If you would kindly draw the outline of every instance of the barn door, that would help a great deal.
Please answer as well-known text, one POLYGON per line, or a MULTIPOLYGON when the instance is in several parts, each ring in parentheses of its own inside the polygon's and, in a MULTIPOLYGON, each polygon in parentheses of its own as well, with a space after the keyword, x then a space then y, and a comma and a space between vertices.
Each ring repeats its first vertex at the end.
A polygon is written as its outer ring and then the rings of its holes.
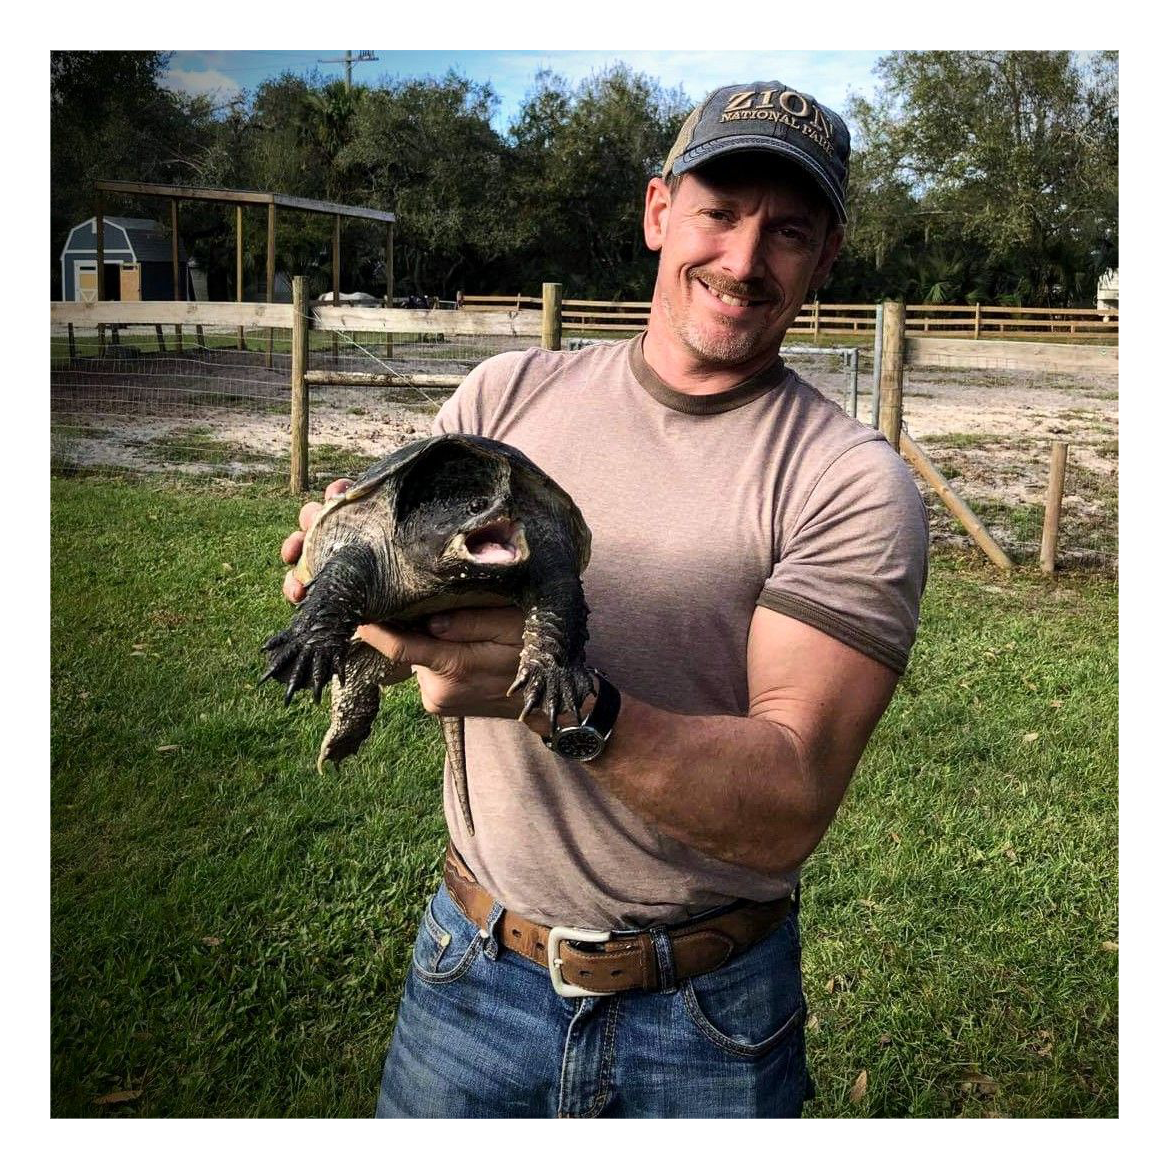
POLYGON ((86 303, 96 303, 98 294, 97 285, 97 267, 96 262, 74 261, 74 300, 86 303))
POLYGON ((141 270, 140 265, 123 263, 120 272, 120 300, 125 301, 141 301, 141 270))

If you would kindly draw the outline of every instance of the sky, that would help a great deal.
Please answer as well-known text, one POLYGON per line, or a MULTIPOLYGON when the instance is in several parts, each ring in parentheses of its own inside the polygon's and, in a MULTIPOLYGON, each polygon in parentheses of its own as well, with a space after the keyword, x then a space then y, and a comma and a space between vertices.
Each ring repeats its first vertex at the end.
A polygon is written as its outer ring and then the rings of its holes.
MULTIPOLYGON (((875 67, 880 50, 680 50, 604 49, 600 50, 528 49, 400 49, 370 51, 378 60, 352 65, 354 83, 373 84, 383 78, 441 77, 451 69, 477 82, 490 82, 501 102, 493 124, 503 133, 533 87, 538 71, 548 69, 575 84, 619 62, 660 82, 664 89, 681 88, 694 104, 717 86, 755 80, 779 80, 814 97, 842 113, 851 92, 870 96, 876 89, 875 67)), ((344 78, 343 50, 313 50, 175 51, 165 85, 194 94, 211 94, 226 103, 241 90, 253 91, 264 81, 287 71, 303 76, 319 69, 322 76, 344 78)))

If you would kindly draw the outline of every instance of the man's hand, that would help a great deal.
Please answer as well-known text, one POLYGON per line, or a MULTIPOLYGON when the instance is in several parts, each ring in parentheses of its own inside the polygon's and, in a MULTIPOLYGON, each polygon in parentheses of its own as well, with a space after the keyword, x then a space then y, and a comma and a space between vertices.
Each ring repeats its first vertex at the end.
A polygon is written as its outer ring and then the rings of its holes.
MULTIPOLYGON (((296 565, 302 552, 305 535, 324 505, 314 501, 305 504, 301 509, 298 518, 299 530, 291 534, 283 541, 280 551, 281 561, 291 565, 296 565)), ((296 578, 294 570, 290 569, 285 575, 282 588, 283 594, 291 603, 298 604, 303 600, 306 594, 305 586, 296 578)), ((345 491, 352 484, 351 480, 342 478, 332 482, 325 488, 324 497, 326 502, 345 491)))
MULTIPOLYGON (((433 715, 448 717, 492 717, 517 718, 522 708, 522 695, 506 695, 517 673, 524 623, 523 613, 513 606, 456 610, 432 616, 427 623, 428 633, 402 631, 375 624, 358 626, 358 636, 387 656, 410 664, 418 679, 424 708, 433 715)), ((533 729, 547 734, 546 719, 533 711, 526 723, 533 729)))

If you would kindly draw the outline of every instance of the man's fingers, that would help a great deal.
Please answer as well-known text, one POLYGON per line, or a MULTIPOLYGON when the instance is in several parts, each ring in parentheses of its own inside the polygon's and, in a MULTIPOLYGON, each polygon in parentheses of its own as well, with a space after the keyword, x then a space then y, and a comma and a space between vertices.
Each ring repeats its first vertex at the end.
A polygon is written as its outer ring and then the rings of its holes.
POLYGON ((299 559, 303 548, 304 532, 299 531, 288 535, 281 545, 280 554, 282 561, 288 564, 295 564, 299 559))
POLYGON ((327 501, 347 490, 352 484, 352 480, 345 478, 341 478, 332 482, 325 488, 324 495, 325 500, 327 501))
POLYGON ((431 666, 434 662, 436 649, 445 653, 445 647, 431 638, 415 633, 389 629, 385 626, 376 624, 359 625, 356 631, 359 637, 386 657, 413 665, 431 666))
POLYGON ((510 605, 497 608, 481 608, 453 610, 432 616, 428 622, 428 629, 431 635, 444 641, 467 642, 494 642, 505 645, 518 646, 522 644, 524 618, 519 609, 510 605))
POLYGON ((307 592, 306 588, 295 575, 295 571, 290 569, 285 575, 282 586, 282 592, 286 599, 294 604, 299 604, 304 598, 307 592))
POLYGON ((323 504, 316 501, 310 501, 303 505, 298 514, 298 524, 302 533, 307 532, 311 526, 316 517, 323 508, 323 504))

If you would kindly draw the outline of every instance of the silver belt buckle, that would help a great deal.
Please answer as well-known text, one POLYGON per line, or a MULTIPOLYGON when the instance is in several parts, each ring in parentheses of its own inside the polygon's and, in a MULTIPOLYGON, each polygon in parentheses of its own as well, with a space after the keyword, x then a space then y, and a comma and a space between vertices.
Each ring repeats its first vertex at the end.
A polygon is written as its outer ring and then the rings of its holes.
POLYGON ((616 991, 594 990, 564 981, 560 971, 563 961, 559 956, 559 946, 562 941, 577 941, 593 943, 603 943, 610 940, 611 932, 588 930, 557 926, 550 930, 547 944, 550 980, 557 994, 567 998, 586 997, 612 994, 616 991))

